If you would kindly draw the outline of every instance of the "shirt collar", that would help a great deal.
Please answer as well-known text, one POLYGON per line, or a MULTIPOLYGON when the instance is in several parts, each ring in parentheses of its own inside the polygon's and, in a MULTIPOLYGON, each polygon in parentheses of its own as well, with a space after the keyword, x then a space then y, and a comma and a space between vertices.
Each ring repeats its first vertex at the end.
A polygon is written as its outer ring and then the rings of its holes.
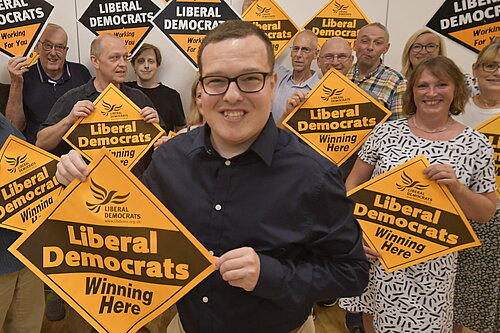
POLYGON ((286 79, 290 83, 292 87, 298 87, 300 88, 308 86, 311 90, 315 85, 315 82, 313 82, 316 78, 317 76, 316 71, 312 70, 311 71, 312 75, 306 80, 302 82, 298 83, 294 83, 293 78, 293 70, 292 72, 291 70, 286 79))
POLYGON ((66 81, 67 81, 71 78, 71 74, 69 68, 69 67, 66 61, 65 62, 63 66, 64 70, 63 74, 60 79, 56 81, 50 78, 46 73, 40 63, 40 61, 37 61, 36 64, 40 80, 42 83, 61 84, 66 81))
MULTIPOLYGON (((365 77, 364 76, 363 80, 376 76, 382 71, 384 66, 381 58, 378 66, 370 73, 365 77)), ((359 80, 359 69, 357 63, 353 66, 353 78, 357 80, 359 80)))
MULTIPOLYGON (((247 151, 252 151, 263 160, 264 163, 268 166, 272 163, 273 155, 278 142, 278 129, 271 115, 260 134, 247 151)), ((206 123, 200 130, 196 137, 194 139, 191 149, 189 153, 196 151, 201 150, 210 155, 220 156, 214 148, 210 140, 211 127, 206 123)))

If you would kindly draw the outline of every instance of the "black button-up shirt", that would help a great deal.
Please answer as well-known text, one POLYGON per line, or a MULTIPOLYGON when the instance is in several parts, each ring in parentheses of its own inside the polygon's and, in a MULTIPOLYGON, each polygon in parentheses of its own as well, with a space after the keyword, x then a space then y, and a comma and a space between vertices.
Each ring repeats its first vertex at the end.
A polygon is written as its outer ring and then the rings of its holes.
POLYGON ((252 247, 259 255, 261 266, 259 279, 254 291, 250 292, 231 286, 221 278, 220 273, 216 271, 176 303, 185 332, 277 333, 287 332, 300 326, 307 319, 314 301, 361 294, 368 280, 368 265, 362 248, 360 227, 352 215, 353 203, 347 197, 338 167, 298 141, 291 133, 277 129, 271 117, 260 135, 246 152, 229 160, 220 156, 210 143, 210 129, 208 125, 171 139, 154 153, 152 162, 141 178, 144 183, 208 250, 219 256, 230 250, 247 246, 252 247))

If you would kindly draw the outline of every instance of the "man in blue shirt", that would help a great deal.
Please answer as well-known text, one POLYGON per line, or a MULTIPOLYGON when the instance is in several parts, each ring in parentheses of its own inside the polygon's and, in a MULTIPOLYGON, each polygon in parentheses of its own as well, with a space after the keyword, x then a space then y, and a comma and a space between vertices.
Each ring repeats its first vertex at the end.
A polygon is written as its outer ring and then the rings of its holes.
POLYGON ((35 144, 36 136, 40 126, 46 119, 52 107, 59 97, 68 91, 85 83, 92 77, 86 67, 80 64, 66 61, 67 49, 67 34, 61 26, 49 23, 35 48, 40 56, 36 64, 26 69, 26 57, 17 56, 10 59, 8 63, 8 69, 11 79, 11 87, 5 115, 19 130, 23 132, 28 142, 35 144))

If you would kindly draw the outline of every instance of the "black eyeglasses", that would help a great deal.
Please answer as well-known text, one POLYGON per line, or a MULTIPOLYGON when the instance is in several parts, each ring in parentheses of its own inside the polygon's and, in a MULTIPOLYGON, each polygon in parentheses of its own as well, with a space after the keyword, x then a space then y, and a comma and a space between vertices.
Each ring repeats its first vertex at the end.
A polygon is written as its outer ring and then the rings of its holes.
POLYGON ((431 43, 429 44, 414 44, 411 46, 411 50, 415 53, 421 52, 424 48, 428 53, 431 53, 440 47, 439 46, 439 45, 431 43))
POLYGON ((481 63, 482 67, 485 72, 492 73, 496 72, 500 66, 500 64, 498 63, 481 63))
POLYGON ((273 73, 259 72, 251 72, 247 73, 244 73, 234 77, 219 76, 211 75, 202 77, 198 80, 200 81, 204 91, 209 95, 221 95, 226 93, 231 82, 235 82, 239 90, 245 93, 253 93, 261 91, 265 84, 266 77, 273 73))
POLYGON ((63 45, 56 45, 50 42, 44 41, 46 42, 40 42, 44 51, 50 51, 54 48, 56 52, 62 53, 68 50, 68 47, 63 45))

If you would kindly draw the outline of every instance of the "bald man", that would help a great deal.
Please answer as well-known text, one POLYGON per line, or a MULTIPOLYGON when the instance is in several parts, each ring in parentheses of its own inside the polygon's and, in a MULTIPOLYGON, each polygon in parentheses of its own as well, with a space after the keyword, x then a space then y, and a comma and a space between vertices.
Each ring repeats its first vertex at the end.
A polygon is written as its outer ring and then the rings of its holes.
POLYGON ((67 43, 68 39, 66 32, 62 27, 56 24, 48 24, 35 48, 40 57, 35 65, 27 68, 27 57, 17 56, 10 59, 7 66, 11 81, 10 91, 5 113, 7 118, 25 135, 27 141, 34 144, 40 125, 44 122, 57 99, 70 90, 86 83, 91 77, 87 68, 83 65, 66 61, 68 49, 67 43))
POLYGON ((318 52, 318 38, 311 30, 304 30, 295 36, 290 53, 292 66, 293 70, 289 70, 282 66, 277 65, 273 68, 278 75, 276 91, 271 110, 274 120, 277 122, 285 111, 287 98, 296 91, 301 90, 308 92, 314 87, 319 80, 319 78, 311 68, 312 62, 317 58, 318 52))
POLYGON ((339 37, 332 37, 325 42, 321 48, 317 61, 318 66, 321 70, 323 76, 330 68, 334 68, 344 75, 347 75, 353 63, 354 58, 353 56, 351 47, 348 41, 343 38, 339 37))
POLYGON ((93 102, 111 82, 118 88, 139 107, 146 122, 159 122, 158 114, 153 108, 153 104, 149 98, 138 89, 131 88, 123 84, 127 76, 128 62, 128 52, 122 40, 112 34, 104 34, 95 38, 91 45, 90 59, 96 71, 96 77, 86 84, 63 95, 55 104, 46 120, 42 125, 37 137, 36 145, 44 149, 49 150, 59 156, 70 151, 69 145, 62 141, 62 137, 75 122, 81 117, 87 117, 95 108, 93 102))

